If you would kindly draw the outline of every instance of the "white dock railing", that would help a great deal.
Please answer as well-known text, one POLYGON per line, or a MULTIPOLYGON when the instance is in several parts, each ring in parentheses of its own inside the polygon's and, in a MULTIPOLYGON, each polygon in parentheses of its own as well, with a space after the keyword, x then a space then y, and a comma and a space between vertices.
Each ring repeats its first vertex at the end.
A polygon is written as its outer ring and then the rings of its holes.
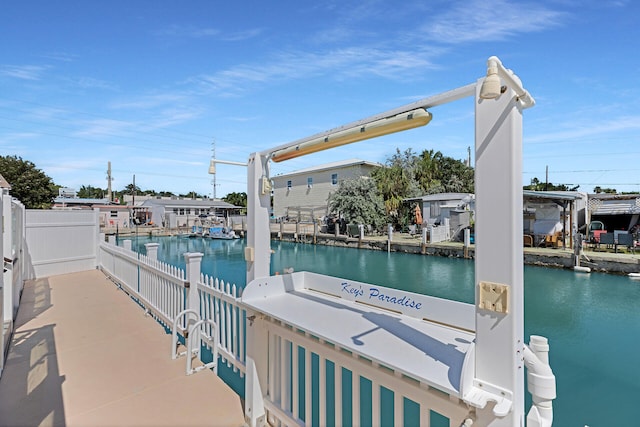
MULTIPOLYGON (((317 337, 317 332, 270 316, 263 312, 257 312, 241 300, 241 288, 201 273, 185 271, 157 260, 157 244, 146 244, 147 256, 130 251, 130 241, 124 241, 124 247, 117 247, 113 241, 100 244, 100 268, 133 297, 161 323, 170 328, 174 319, 181 311, 189 308, 191 287, 190 278, 197 273, 197 310, 202 318, 216 322, 219 343, 218 352, 223 362, 244 378, 246 371, 246 327, 250 324, 260 329, 262 334, 257 340, 266 340, 267 345, 259 363, 268 363, 267 393, 264 402, 267 420, 273 425, 365 425, 382 425, 386 419, 391 419, 394 425, 404 425, 407 416, 405 408, 413 406, 421 425, 428 425, 432 411, 455 422, 466 419, 470 406, 457 396, 445 393, 400 369, 379 362, 364 350, 359 353, 335 340, 317 337), (247 308, 257 316, 247 316, 247 308), (384 407, 387 415, 380 415, 384 407), (393 415, 389 415, 388 408, 392 408, 393 415), (313 423, 311 414, 316 414, 313 423)), ((212 336, 209 323, 207 334, 212 336)), ((199 269, 199 256, 196 263, 199 269)))
POLYGON ((241 290, 236 285, 232 285, 216 278, 201 274, 198 286, 201 318, 214 320, 218 325, 219 346, 218 350, 224 362, 229 366, 233 368, 234 372, 239 371, 243 377, 245 370, 245 327, 246 311, 240 300, 241 290))
MULTIPOLYGON (((187 271, 157 260, 158 243, 146 244, 147 256, 131 251, 131 241, 124 240, 124 247, 115 246, 115 240, 111 239, 109 243, 101 241, 99 251, 99 267, 116 282, 163 325, 169 329, 181 311, 191 308, 200 314, 200 319, 214 321, 218 328, 217 334, 219 342, 218 352, 224 362, 236 372, 245 375, 245 331, 244 326, 246 313, 240 301, 240 291, 238 287, 200 273, 201 254, 184 254, 194 262, 187 264, 187 271), (191 297, 191 289, 198 289, 195 298, 191 297)), ((178 321, 182 331, 187 327, 188 318, 184 317, 178 321)), ((211 323, 204 323, 208 335, 212 336, 211 323)))
POLYGON ((255 370, 251 369, 247 375, 264 388, 253 392, 248 388, 246 399, 248 405, 259 410, 253 414, 256 426, 267 422, 271 425, 370 425, 374 426, 416 424, 429 427, 432 412, 450 421, 450 425, 457 426, 474 417, 475 410, 464 397, 473 389, 469 379, 473 377, 473 367, 470 361, 474 352, 473 309, 472 305, 306 272, 301 272, 255 280, 246 287, 242 301, 250 312, 249 327, 251 331, 255 370))
POLYGON ((350 425, 354 426, 365 425, 377 426, 386 425, 402 426, 406 423, 429 426, 432 411, 458 424, 468 418, 470 410, 466 403, 454 396, 449 395, 406 375, 339 347, 333 343, 313 336, 310 332, 300 331, 280 322, 270 319, 262 323, 270 336, 268 353, 269 365, 268 394, 264 400, 268 425, 350 425), (419 419, 406 419, 405 400, 419 405, 419 419), (381 416, 383 405, 392 410, 391 424, 381 416), (312 421, 312 414, 317 412, 317 422, 312 421), (312 396, 319 396, 316 401, 312 396), (363 406, 367 409, 362 413, 363 406))
POLYGON ((437 243, 445 241, 451 240, 451 235, 450 230, 449 219, 445 218, 443 225, 437 226, 433 225, 429 225, 428 230, 429 228, 429 243, 437 243))

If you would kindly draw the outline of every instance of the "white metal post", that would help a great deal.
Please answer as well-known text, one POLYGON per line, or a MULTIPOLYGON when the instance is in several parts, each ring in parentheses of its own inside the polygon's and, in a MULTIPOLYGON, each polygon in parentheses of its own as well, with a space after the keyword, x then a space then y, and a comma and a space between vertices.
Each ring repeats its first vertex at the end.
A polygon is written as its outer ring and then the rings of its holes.
MULTIPOLYGON (((248 164, 247 193, 247 245, 245 249, 246 271, 246 281, 247 285, 255 279, 270 276, 270 241, 269 212, 271 192, 271 187, 268 175, 268 161, 266 155, 259 153, 253 153, 249 158, 248 164)), ((245 411, 245 419, 249 426, 253 427, 265 425, 265 413, 263 397, 266 393, 268 365, 268 342, 267 331, 255 314, 247 313, 246 344, 245 411)))
MULTIPOLYGON (((5 340, 4 333, 5 335, 4 324, 4 309, 3 311, 5 297, 4 292, 4 273, 0 278, 0 377, 4 366, 4 356, 5 352, 4 345, 5 340)), ((5 222, 3 206, 3 197, 0 196, 0 231, 3 235, 5 231, 5 222)), ((0 253, 3 253, 3 238, 0 238, 0 253)))
POLYGON ((146 243, 145 246, 147 256, 149 259, 156 260, 159 258, 157 256, 158 252, 159 244, 157 243, 146 243))
POLYGON ((2 194, 2 211, 3 221, 2 225, 3 241, 3 245, 2 250, 5 262, 7 267, 3 274, 4 284, 4 294, 3 303, 4 323, 12 326, 13 318, 13 294, 15 291, 13 288, 13 267, 12 263, 14 258, 12 240, 13 236, 12 227, 12 220, 11 201, 12 197, 8 194, 2 194))
POLYGON ((26 240, 25 227, 25 208, 23 204, 16 200, 12 200, 12 214, 16 227, 16 235, 14 236, 15 256, 17 258, 17 262, 13 267, 13 281, 15 285, 13 292, 13 317, 17 316, 20 300, 24 285, 25 270, 24 251, 24 244, 26 240))
POLYGON ((248 318, 246 333, 246 365, 245 388, 245 420, 249 427, 257 427, 266 426, 266 414, 264 404, 264 397, 267 393, 267 376, 269 371, 268 348, 268 332, 264 326, 264 321, 258 318, 259 314, 247 312, 248 318))
POLYGON ((259 153, 253 153, 250 157, 248 162, 247 195, 247 215, 248 219, 247 234, 247 245, 245 249, 246 271, 246 284, 257 278, 270 276, 270 258, 271 254, 270 247, 269 212, 271 192, 271 185, 268 176, 268 167, 266 155, 259 153))
POLYGON ((480 99, 480 90, 483 78, 476 84, 475 129, 476 166, 475 173, 476 211, 475 235, 476 327, 475 385, 496 395, 511 399, 512 405, 508 414, 498 418, 492 412, 492 404, 477 412, 479 425, 494 426, 524 426, 524 383, 523 350, 524 306, 523 302, 522 183, 522 108, 513 89, 509 88, 496 99, 480 99))
POLYGON ((201 270, 201 261, 204 253, 195 252, 193 253, 186 252, 184 255, 186 266, 186 278, 189 284, 189 288, 187 290, 187 300, 185 309, 192 309, 199 313, 200 313, 200 302, 197 284, 200 278, 201 270))

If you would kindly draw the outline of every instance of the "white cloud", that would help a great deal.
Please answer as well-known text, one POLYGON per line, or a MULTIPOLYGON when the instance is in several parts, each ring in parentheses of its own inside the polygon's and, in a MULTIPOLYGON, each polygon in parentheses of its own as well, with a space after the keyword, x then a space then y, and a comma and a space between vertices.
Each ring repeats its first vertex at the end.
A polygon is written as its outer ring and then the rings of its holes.
POLYGON ((121 136, 133 131, 138 130, 136 124, 120 120, 106 119, 96 119, 84 123, 84 127, 73 134, 78 137, 93 138, 111 136, 121 136))
POLYGON ((231 42, 242 41, 256 37, 262 33, 262 29, 256 28, 226 33, 216 28, 172 25, 164 29, 154 33, 157 35, 164 36, 168 36, 180 38, 193 38, 197 39, 206 38, 214 38, 223 41, 227 41, 231 42))
POLYGON ((562 131, 536 135, 526 138, 526 144, 538 144, 568 142, 568 141, 575 142, 576 139, 585 139, 596 136, 600 136, 599 141, 608 138, 613 138, 618 139, 618 137, 613 135, 615 132, 634 131, 640 130, 640 116, 624 116, 604 121, 600 121, 585 123, 578 123, 572 122, 567 129, 562 131))
POLYGON ((362 47, 348 47, 319 53, 299 52, 288 52, 277 55, 269 64, 244 64, 212 74, 198 76, 191 79, 209 90, 217 92, 221 95, 237 94, 247 89, 247 84, 271 83, 284 80, 315 77, 321 75, 331 75, 336 78, 358 75, 376 75, 393 79, 398 77, 401 72, 424 70, 436 66, 430 61, 437 51, 425 50, 389 50, 364 46, 362 47))
POLYGON ((10 65, 4 65, 0 67, 0 75, 2 75, 14 78, 25 80, 30 80, 34 81, 41 80, 43 72, 50 67, 45 66, 27 65, 18 66, 10 65))
POLYGON ((422 29, 425 35, 431 40, 446 44, 454 44, 473 41, 489 41, 502 40, 515 34, 533 32, 559 25, 565 13, 549 9, 539 3, 512 2, 505 0, 490 1, 482 0, 474 0, 469 2, 463 1, 444 13, 434 16, 422 29))

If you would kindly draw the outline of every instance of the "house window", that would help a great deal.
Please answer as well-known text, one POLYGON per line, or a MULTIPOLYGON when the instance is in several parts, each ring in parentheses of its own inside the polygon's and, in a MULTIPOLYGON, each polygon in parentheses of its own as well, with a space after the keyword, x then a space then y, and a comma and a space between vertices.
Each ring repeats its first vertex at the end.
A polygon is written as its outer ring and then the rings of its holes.
POLYGON ((117 218, 118 216, 118 211, 110 211, 110 217, 113 218, 117 218))
POLYGON ((331 182, 334 186, 338 184, 338 175, 339 174, 335 173, 331 175, 331 182))
POLYGON ((179 215, 185 215, 185 210, 184 208, 180 208, 179 211, 179 215))
POLYGON ((313 184, 313 179, 312 177, 308 177, 307 180, 307 184, 308 188, 312 188, 313 184))
POLYGON ((441 209, 440 208, 440 204, 437 202, 431 202, 430 205, 430 217, 435 218, 433 217, 438 217, 440 214, 441 209))
POLYGON ((292 187, 292 182, 293 181, 289 180, 287 182, 287 188, 289 191, 292 187))

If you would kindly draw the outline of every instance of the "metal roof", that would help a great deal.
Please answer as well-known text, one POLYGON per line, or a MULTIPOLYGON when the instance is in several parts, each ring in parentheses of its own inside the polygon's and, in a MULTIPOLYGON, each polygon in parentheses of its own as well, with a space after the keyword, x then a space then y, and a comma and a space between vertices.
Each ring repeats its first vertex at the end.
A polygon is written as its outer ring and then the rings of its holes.
POLYGON ((69 205, 95 205, 93 204, 105 205, 109 204, 108 199, 104 198, 103 199, 91 198, 80 198, 74 197, 76 198, 62 197, 57 197, 54 199, 54 203, 64 204, 69 205))
POLYGON ((208 199, 204 200, 182 199, 148 199, 143 202, 141 206, 164 206, 165 208, 169 207, 173 208, 186 207, 210 208, 233 209, 243 209, 244 207, 240 206, 236 206, 221 200, 208 199))
POLYGON ((303 174, 313 173, 321 171, 326 170, 341 168, 352 166, 363 165, 374 167, 378 167, 383 165, 377 163, 363 160, 355 159, 348 159, 350 160, 345 160, 328 163, 299 170, 284 174, 274 176, 272 179, 279 179, 296 175, 303 174))
POLYGON ((470 200, 474 200, 476 196, 472 193, 438 193, 436 194, 431 194, 423 196, 410 198, 405 199, 405 201, 422 201, 424 202, 437 201, 462 200, 466 198, 470 200))
POLYGON ((4 188, 11 189, 11 186, 5 178, 0 174, 0 188, 4 188))
POLYGON ((531 199, 561 200, 568 200, 568 201, 581 199, 583 196, 578 192, 546 191, 523 190, 523 197, 531 199))

